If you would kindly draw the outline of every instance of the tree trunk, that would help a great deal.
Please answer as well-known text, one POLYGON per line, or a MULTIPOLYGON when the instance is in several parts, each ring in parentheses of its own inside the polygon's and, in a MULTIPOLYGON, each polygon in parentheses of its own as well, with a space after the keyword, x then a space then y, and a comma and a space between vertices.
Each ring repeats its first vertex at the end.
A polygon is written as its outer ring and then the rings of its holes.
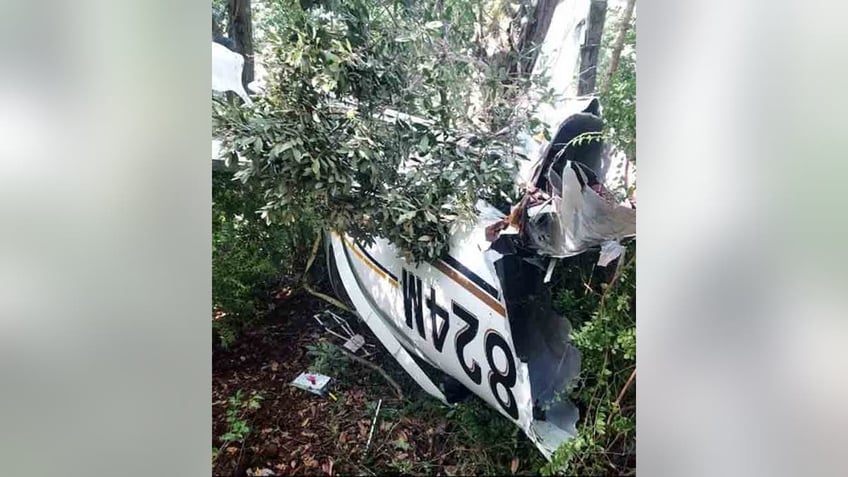
POLYGON ((529 76, 532 72, 538 57, 539 49, 547 34, 553 15, 560 0, 539 0, 531 15, 529 16, 528 21, 520 33, 518 42, 516 46, 517 52, 521 54, 527 52, 526 56, 515 63, 512 73, 517 73, 524 76, 529 76))
POLYGON ((236 51, 242 54, 245 59, 242 78, 243 85, 246 89, 248 84, 254 80, 254 56, 250 0, 229 0, 229 38, 235 43, 236 51))
POLYGON ((616 73, 626 38, 626 34, 629 29, 635 4, 635 0, 628 0, 626 6, 619 28, 611 55, 610 65, 601 90, 603 96, 608 92, 612 79, 616 73))
POLYGON ((587 26, 586 35, 580 53, 580 62, 578 84, 578 95, 581 96, 591 94, 595 91, 598 60, 602 37, 607 5, 606 0, 592 0, 590 4, 589 14, 587 20, 587 26))

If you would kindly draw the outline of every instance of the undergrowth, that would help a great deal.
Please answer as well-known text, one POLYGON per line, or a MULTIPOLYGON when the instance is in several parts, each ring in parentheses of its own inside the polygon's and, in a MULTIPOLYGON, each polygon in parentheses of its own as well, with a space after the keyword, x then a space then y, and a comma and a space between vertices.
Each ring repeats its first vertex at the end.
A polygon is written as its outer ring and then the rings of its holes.
POLYGON ((308 247, 313 237, 305 231, 307 226, 301 223, 284 226, 268 226, 256 212, 265 204, 263 192, 233 179, 233 173, 222 171, 214 171, 212 185, 212 279, 213 331, 219 343, 226 348, 234 342, 243 328, 261 318, 271 300, 271 292, 303 269, 308 247))
POLYGON ((254 392, 246 396, 242 390, 237 390, 227 401, 226 421, 227 425, 227 431, 219 437, 219 441, 223 444, 218 448, 213 448, 213 465, 221 449, 232 443, 243 443, 247 437, 251 432, 251 428, 249 422, 253 413, 261 407, 261 403, 264 398, 261 394, 254 392))
POLYGON ((314 344, 307 346, 307 355, 313 359, 308 371, 319 374, 344 376, 347 372, 349 367, 350 359, 343 353, 339 347, 325 340, 322 340, 314 344))
POLYGON ((599 278, 606 270, 590 272, 587 277, 586 264, 571 262, 560 270, 561 279, 556 292, 555 306, 575 324, 571 334, 574 345, 582 352, 582 368, 577 384, 568 397, 579 406, 581 412, 577 437, 566 442, 557 450, 550 463, 542 467, 541 472, 546 475, 558 473, 573 475, 619 475, 635 468, 635 378, 636 341, 635 336, 635 284, 636 248, 634 244, 627 247, 623 263, 608 281, 599 278))

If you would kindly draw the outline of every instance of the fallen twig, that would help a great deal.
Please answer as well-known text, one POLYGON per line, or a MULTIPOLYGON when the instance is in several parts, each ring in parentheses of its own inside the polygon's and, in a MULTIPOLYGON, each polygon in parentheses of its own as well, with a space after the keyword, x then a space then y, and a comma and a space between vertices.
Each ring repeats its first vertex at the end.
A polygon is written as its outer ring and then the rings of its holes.
POLYGON ((335 346, 347 356, 353 360, 370 368, 378 372, 393 388, 397 396, 400 400, 404 400, 403 394, 399 385, 379 366, 354 354, 343 348, 335 346))

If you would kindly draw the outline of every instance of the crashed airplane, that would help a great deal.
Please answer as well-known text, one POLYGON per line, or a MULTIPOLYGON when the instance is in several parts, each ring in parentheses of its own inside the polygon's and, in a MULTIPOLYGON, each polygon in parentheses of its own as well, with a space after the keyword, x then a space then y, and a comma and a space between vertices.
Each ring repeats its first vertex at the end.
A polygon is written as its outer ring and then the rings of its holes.
POLYGON ((390 353, 427 393, 449 404, 474 393, 519 426, 547 458, 566 440, 576 434, 577 408, 564 397, 580 368, 580 353, 568 342, 569 322, 552 311, 550 293, 545 284, 556 260, 603 247, 602 260, 610 261, 624 250, 620 242, 635 236, 635 208, 616 203, 595 172, 602 169, 604 148, 598 136, 603 127, 597 99, 564 121, 532 171, 521 200, 507 216, 481 200, 477 205, 479 214, 475 223, 453 236, 449 253, 435 262, 416 264, 405 260, 389 241, 378 239, 370 247, 357 244, 347 234, 329 234, 327 256, 336 294, 349 302, 390 353))
MULTIPOLYGON (((580 354, 569 342, 570 323, 552 311, 550 292, 546 284, 558 260, 592 250, 600 250, 599 265, 605 266, 624 252, 622 242, 635 237, 636 211, 632 205, 615 199, 605 184, 615 182, 606 171, 614 171, 600 137, 603 125, 598 99, 567 100, 577 110, 559 123, 563 102, 547 113, 547 124, 560 124, 548 145, 538 153, 532 140, 526 141, 525 156, 539 156, 516 181, 524 192, 520 201, 506 214, 481 200, 477 203, 478 219, 451 238, 450 252, 435 262, 417 264, 406 261, 394 246, 379 237, 371 246, 362 246, 346 234, 328 233, 326 255, 335 293, 352 306, 385 347, 427 393, 448 404, 474 393, 520 427, 548 460, 559 445, 576 434, 577 408, 567 400, 567 391, 580 370, 580 354)), ((574 98, 570 79, 574 71, 583 71, 579 61, 588 1, 560 3, 541 51, 554 60, 536 67, 552 73, 560 94, 574 98)), ((226 85, 240 84, 240 65, 220 68, 222 75, 232 77, 214 89, 221 91, 234 89, 226 85)), ((213 164, 223 164, 213 139, 213 164)))

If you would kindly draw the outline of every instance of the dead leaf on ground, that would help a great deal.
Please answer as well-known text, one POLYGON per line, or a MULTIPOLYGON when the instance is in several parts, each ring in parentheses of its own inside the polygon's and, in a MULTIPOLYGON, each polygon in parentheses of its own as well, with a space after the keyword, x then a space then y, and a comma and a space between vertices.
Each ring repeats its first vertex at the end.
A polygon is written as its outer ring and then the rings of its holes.
POLYGON ((323 471, 330 476, 332 476, 334 471, 333 470, 334 463, 332 459, 329 459, 329 462, 321 465, 323 471))
POLYGON ((510 468, 512 474, 516 473, 519 467, 519 459, 515 456, 512 460, 510 468))
POLYGON ((279 453, 279 449, 277 445, 272 443, 263 447, 260 453, 265 456, 269 457, 273 457, 277 455, 279 453))

